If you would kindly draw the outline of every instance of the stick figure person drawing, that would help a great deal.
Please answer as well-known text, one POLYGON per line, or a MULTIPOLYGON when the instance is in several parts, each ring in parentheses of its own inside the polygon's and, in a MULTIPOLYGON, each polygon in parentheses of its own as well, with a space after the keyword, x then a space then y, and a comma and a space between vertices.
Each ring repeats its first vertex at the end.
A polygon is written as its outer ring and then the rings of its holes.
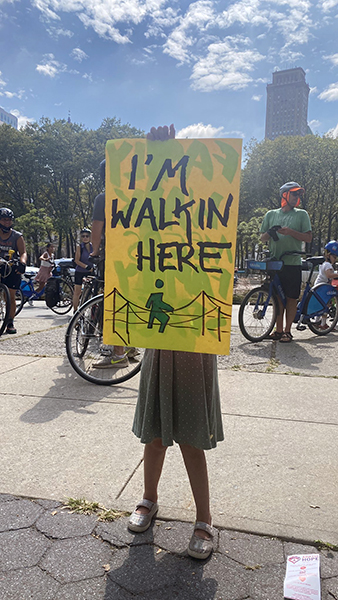
MULTIPOLYGON (((155 292, 150 295, 148 299, 145 307, 150 309, 150 312, 148 324, 147 328, 152 328, 155 319, 160 322, 159 333, 163 333, 168 322, 170 318, 168 314, 167 315, 165 311, 173 312, 174 308, 170 305, 162 301, 163 296, 163 292, 155 292)), ((163 287, 164 283, 161 279, 156 279, 155 286, 159 289, 163 287)))

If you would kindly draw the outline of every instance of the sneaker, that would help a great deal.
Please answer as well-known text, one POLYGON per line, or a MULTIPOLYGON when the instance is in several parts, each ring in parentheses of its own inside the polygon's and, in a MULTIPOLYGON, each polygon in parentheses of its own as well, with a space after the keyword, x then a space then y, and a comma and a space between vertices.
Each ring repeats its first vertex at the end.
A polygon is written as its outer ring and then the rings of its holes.
POLYGON ((126 354, 120 356, 116 355, 108 356, 103 357, 103 359, 96 363, 93 363, 93 368, 103 369, 108 368, 125 368, 129 366, 129 362, 128 358, 126 354))
POLYGON ((125 350, 125 355, 129 358, 135 358, 135 357, 140 355, 140 351, 135 347, 126 347, 125 350))
POLYGON ((17 332, 16 328, 15 328, 13 323, 7 325, 6 333, 11 334, 16 334, 17 332))
POLYGON ((29 298, 28 303, 30 307, 34 307, 34 304, 32 299, 30 299, 29 298))

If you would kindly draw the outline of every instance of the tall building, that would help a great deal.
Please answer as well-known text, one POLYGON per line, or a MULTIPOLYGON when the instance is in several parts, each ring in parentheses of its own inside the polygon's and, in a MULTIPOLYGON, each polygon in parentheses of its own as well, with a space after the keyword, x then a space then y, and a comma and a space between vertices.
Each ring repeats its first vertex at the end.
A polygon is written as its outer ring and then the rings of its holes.
POLYGON ((0 106, 0 125, 5 123, 6 124, 10 125, 17 129, 18 127, 18 121, 17 117, 10 113, 6 111, 2 108, 0 106))
POLYGON ((273 140, 279 136, 292 136, 297 135, 304 136, 309 133, 307 121, 308 109, 308 98, 310 89, 305 80, 305 71, 300 67, 291 69, 273 72, 273 82, 267 85, 267 98, 266 117, 265 138, 273 140))

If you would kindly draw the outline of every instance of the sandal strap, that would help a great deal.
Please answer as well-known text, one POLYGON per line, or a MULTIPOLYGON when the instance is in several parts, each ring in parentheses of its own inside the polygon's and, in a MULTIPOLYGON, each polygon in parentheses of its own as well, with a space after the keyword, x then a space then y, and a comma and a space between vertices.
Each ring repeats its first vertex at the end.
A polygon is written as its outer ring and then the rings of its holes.
POLYGON ((194 530, 199 529, 206 531, 211 537, 213 537, 215 533, 214 528, 210 525, 204 522, 196 521, 195 525, 194 526, 194 530))
POLYGON ((142 499, 141 501, 137 503, 135 511, 136 510, 140 507, 144 507, 149 509, 149 511, 152 509, 155 503, 146 499, 142 499))

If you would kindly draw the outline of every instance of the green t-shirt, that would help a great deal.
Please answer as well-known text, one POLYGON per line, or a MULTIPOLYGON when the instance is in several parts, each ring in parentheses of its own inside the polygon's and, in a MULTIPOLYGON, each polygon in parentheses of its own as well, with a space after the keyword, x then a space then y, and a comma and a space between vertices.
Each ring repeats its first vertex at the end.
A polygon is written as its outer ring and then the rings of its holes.
MULTIPOLYGON (((297 231, 304 233, 312 230, 309 216, 306 210, 294 208, 286 213, 281 208, 268 211, 264 217, 260 232, 265 234, 273 225, 279 225, 282 227, 288 227, 297 231)), ((279 259, 284 252, 295 251, 302 252, 302 242, 288 235, 278 235, 278 231, 277 234, 279 239, 276 243, 271 237, 269 241, 269 248, 273 256, 279 259)), ((286 265, 301 265, 301 255, 292 255, 281 258, 286 265)))

